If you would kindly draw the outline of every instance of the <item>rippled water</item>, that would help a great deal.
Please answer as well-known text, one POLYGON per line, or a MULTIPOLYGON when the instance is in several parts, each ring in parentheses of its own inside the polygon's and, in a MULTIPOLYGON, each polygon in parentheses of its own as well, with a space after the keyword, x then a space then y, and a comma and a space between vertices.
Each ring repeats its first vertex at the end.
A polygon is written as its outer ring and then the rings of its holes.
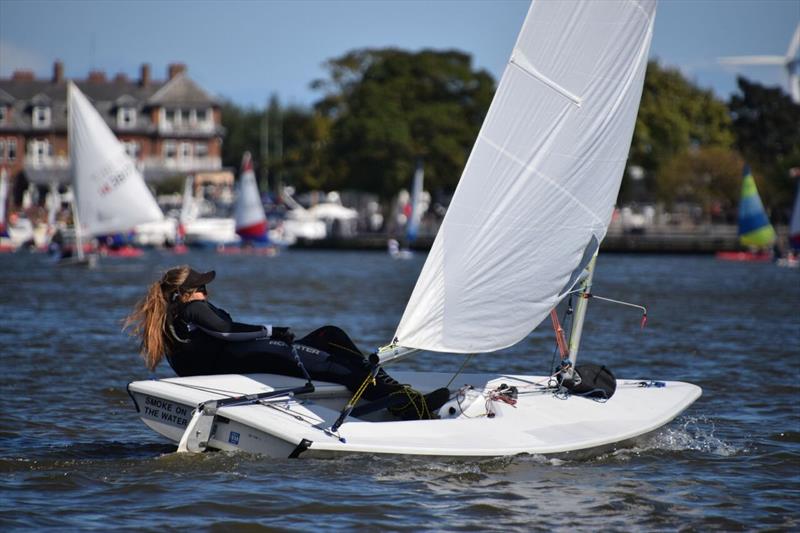
MULTIPOLYGON (((54 267, 38 255, 0 255, 0 354, 3 376, 0 386, 0 528, 183 528, 222 529, 254 525, 283 529, 487 530, 574 529, 640 530, 686 528, 732 530, 766 528, 797 530, 800 526, 800 273, 768 264, 723 263, 709 257, 601 256, 594 286, 597 294, 646 304, 649 308, 649 326, 641 332, 637 312, 593 300, 580 358, 606 363, 620 377, 694 381, 705 393, 683 416, 633 448, 591 458, 558 459, 530 456, 475 461, 358 456, 327 460, 271 460, 240 454, 176 455, 173 446, 141 424, 124 389, 129 381, 149 377, 136 354, 136 343, 120 333, 120 322, 145 287, 164 268, 184 261, 219 272, 211 288, 212 300, 240 320, 289 324, 300 334, 325 323, 341 325, 367 350, 390 340, 424 258, 398 263, 379 253, 289 252, 274 258, 224 256, 198 252, 178 257, 156 252, 136 260, 106 260, 94 271, 54 267)), ((552 333, 547 323, 512 350, 473 359, 467 370, 547 373, 552 353, 552 333)), ((407 369, 456 371, 463 358, 444 355, 412 358, 400 364, 407 369)), ((163 367, 156 375, 166 378, 171 372, 163 367)))

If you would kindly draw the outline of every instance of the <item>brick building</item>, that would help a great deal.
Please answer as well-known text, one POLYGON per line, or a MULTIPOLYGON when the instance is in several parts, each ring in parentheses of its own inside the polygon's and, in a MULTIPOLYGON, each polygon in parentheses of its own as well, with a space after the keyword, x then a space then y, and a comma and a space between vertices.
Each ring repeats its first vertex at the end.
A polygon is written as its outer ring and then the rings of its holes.
MULTIPOLYGON (((132 80, 122 73, 109 80, 103 71, 92 71, 85 80, 73 80, 92 103, 137 163, 146 180, 158 180, 169 176, 198 172, 217 171, 221 169, 221 149, 223 133, 219 102, 189 78, 184 64, 169 64, 166 80, 152 80, 149 64, 142 64, 139 79, 132 80)), ((63 63, 56 61, 50 79, 36 79, 31 71, 17 71, 9 78, 0 78, 0 168, 6 169, 14 192, 12 202, 18 205, 24 191, 29 185, 48 186, 53 183, 66 185, 71 182, 67 128, 66 83, 63 63)))

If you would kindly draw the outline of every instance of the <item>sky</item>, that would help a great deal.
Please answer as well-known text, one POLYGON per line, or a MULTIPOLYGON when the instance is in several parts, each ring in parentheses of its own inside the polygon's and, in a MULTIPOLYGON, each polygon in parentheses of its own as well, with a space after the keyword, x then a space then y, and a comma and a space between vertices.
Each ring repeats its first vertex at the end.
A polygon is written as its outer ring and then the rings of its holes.
MULTIPOLYGON (((141 63, 150 63, 153 79, 165 79, 168 63, 186 63, 189 76, 214 95, 247 106, 264 107, 271 94, 277 94, 282 104, 309 106, 322 96, 309 87, 313 80, 326 77, 325 62, 354 49, 392 46, 412 51, 424 49, 457 49, 471 53, 475 67, 487 70, 499 80, 529 6, 528 0, 359 0, 229 0, 118 1, 102 0, 0 0, 0 77, 9 77, 15 69, 31 69, 40 77, 51 77, 53 61, 63 60, 67 77, 85 78, 90 69, 104 70, 109 78, 121 72, 136 80, 141 63)), ((678 68, 689 80, 727 100, 736 89, 737 73, 766 85, 786 87, 786 74, 779 66, 735 68, 718 64, 717 57, 736 55, 784 55, 800 18, 800 0, 660 0, 650 55, 664 65, 678 68)))

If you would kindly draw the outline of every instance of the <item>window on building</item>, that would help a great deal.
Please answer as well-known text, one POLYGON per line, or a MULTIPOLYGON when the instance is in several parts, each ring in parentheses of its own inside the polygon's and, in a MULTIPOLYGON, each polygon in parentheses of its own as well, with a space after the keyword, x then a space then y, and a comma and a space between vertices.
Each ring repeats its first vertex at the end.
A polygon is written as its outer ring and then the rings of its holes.
POLYGON ((186 126, 190 124, 190 116, 191 118, 190 110, 182 110, 180 113, 181 117, 181 121, 180 121, 183 126, 186 126))
POLYGON ((48 159, 51 154, 51 147, 49 141, 45 139, 34 139, 29 142, 29 154, 34 163, 43 163, 48 159))
POLYGON ((4 139, 0 139, 0 162, 3 162, 5 159, 5 141, 4 139))
POLYGON ((7 107, 2 105, 0 105, 0 124, 5 124, 7 119, 8 114, 7 107))
POLYGON ((208 156, 208 148, 207 144, 203 143, 196 143, 194 147, 194 151, 195 157, 199 158, 203 158, 208 156))
POLYGON ((34 128, 40 128, 49 127, 51 122, 51 108, 44 106, 34 106, 32 113, 32 124, 34 128))
POLYGON ((166 141, 163 146, 163 154, 165 159, 175 159, 177 151, 176 149, 176 145, 174 141, 166 141))
POLYGON ((205 123, 208 119, 208 113, 206 109, 198 109, 197 111, 196 109, 196 114, 197 122, 200 123, 205 123))
POLYGON ((125 151, 127 155, 134 159, 138 159, 140 151, 140 143, 135 141, 127 141, 123 143, 125 151))
POLYGON ((16 139, 9 139, 7 145, 7 161, 12 162, 16 160, 17 144, 16 139))
POLYGON ((135 126, 136 122, 136 109, 131 107, 122 107, 118 109, 117 116, 117 122, 119 128, 131 128, 135 126))
POLYGON ((186 142, 181 142, 179 149, 179 157, 182 159, 190 159, 192 154, 192 148, 191 144, 186 142))
POLYGON ((168 109, 166 109, 164 113, 164 117, 165 121, 166 124, 171 125, 175 122, 175 114, 174 110, 168 109))

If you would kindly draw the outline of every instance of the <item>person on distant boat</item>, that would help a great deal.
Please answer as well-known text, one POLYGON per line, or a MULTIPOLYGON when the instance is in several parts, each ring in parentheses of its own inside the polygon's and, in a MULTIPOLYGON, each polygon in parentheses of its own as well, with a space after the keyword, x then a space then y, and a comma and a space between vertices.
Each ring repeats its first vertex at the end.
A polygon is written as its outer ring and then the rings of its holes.
MULTIPOLYGON (((266 373, 304 377, 291 352, 293 347, 312 379, 341 384, 354 392, 362 385, 370 369, 368 361, 345 332, 334 326, 323 326, 295 342, 292 330, 288 327, 254 325, 235 322, 228 313, 209 302, 206 285, 215 279, 215 271, 200 273, 187 266, 179 266, 168 270, 161 279, 153 283, 125 321, 124 327, 141 340, 140 350, 148 368, 153 371, 164 357, 178 376, 266 373)), ((403 419, 429 419, 435 417, 434 412, 450 398, 448 389, 442 388, 425 395, 397 382, 381 368, 374 384, 367 387, 363 397, 371 402, 399 394, 405 397, 398 403, 388 410, 403 419)))

